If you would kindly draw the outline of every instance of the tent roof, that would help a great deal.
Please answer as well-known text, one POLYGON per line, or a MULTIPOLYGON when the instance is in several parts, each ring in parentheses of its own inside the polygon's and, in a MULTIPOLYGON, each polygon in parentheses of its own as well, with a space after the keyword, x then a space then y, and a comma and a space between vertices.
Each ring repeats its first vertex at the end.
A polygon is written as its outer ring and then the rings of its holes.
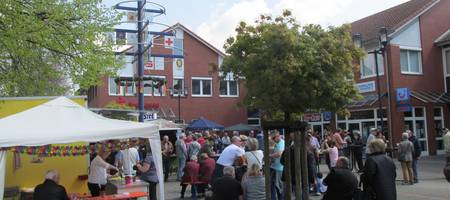
POLYGON ((179 125, 171 121, 163 119, 157 119, 149 122, 145 122, 148 124, 153 124, 158 126, 159 128, 159 130, 178 130, 182 129, 179 125))
POLYGON ((260 130, 260 128, 256 126, 251 126, 247 124, 239 123, 240 124, 236 124, 225 128, 225 131, 247 131, 256 130, 260 130))
POLYGON ((120 139, 134 137, 159 138, 158 126, 153 124, 148 124, 121 120, 109 119, 94 113, 65 97, 60 97, 51 101, 19 113, 0 119, 0 147, 23 146, 36 146, 61 143, 86 142, 93 142, 111 139, 120 139))
POLYGON ((187 126, 186 129, 191 130, 223 130, 224 128, 224 126, 216 123, 216 122, 211 121, 203 118, 201 118, 194 121, 187 126))

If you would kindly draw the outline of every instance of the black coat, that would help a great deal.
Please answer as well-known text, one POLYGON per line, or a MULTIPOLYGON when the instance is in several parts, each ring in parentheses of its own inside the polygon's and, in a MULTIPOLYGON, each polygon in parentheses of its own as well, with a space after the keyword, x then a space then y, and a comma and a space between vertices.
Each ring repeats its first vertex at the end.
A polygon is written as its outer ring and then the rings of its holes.
POLYGON ((387 156, 383 153, 379 153, 370 155, 367 159, 363 170, 363 174, 361 175, 361 179, 363 183, 365 192, 373 191, 376 200, 396 200, 397 198, 395 179, 396 177, 396 168, 394 163, 391 158, 387 156))
POLYGON ((356 177, 350 169, 334 168, 328 175, 324 180, 324 184, 328 186, 327 190, 324 196, 323 200, 352 200, 358 185, 358 181, 356 177))
POLYGON ((52 180, 46 179, 43 183, 37 186, 36 187, 34 191, 33 198, 35 200, 69 200, 65 188, 52 180))
POLYGON ((421 151, 421 148, 420 141, 414 136, 410 137, 409 139, 413 144, 414 150, 413 154, 413 158, 417 160, 418 158, 419 157, 420 157, 422 149, 421 151))

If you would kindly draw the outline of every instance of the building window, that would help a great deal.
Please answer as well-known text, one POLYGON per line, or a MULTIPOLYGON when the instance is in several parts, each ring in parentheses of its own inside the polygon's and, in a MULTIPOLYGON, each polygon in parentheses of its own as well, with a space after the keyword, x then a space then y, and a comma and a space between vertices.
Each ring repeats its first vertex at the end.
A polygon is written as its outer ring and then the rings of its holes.
POLYGON ((193 77, 192 80, 192 96, 212 96, 212 78, 199 78, 193 77))
POLYGON ((109 95, 112 96, 118 95, 127 96, 134 96, 136 92, 136 90, 135 85, 133 81, 121 81, 117 83, 115 82, 115 78, 111 77, 109 77, 108 84, 109 95))
POLYGON ((421 51, 418 50, 402 49, 400 51, 400 56, 401 72, 405 74, 422 74, 421 57, 421 51))
POLYGON ((147 96, 165 96, 166 83, 166 79, 165 76, 149 76, 153 78, 153 80, 148 80, 144 81, 144 95, 147 96))
POLYGON ((239 96, 238 93, 239 89, 238 87, 239 85, 237 81, 235 80, 221 80, 220 83, 220 96, 231 96, 235 97, 239 96))
POLYGON ((118 95, 118 88, 119 90, 120 92, 120 85, 117 85, 117 84, 114 79, 116 78, 109 77, 108 80, 109 91, 109 95, 118 95))
POLYGON ((435 135, 437 147, 438 152, 439 151, 443 151, 444 149, 443 139, 443 135, 446 134, 443 130, 444 126, 443 112, 443 108, 441 107, 435 107, 434 110, 434 117, 435 131, 435 135))
POLYGON ((174 96, 178 96, 178 94, 181 94, 181 96, 184 96, 184 91, 183 93, 184 87, 184 79, 180 78, 174 78, 173 83, 173 94, 174 96))
MULTIPOLYGON (((372 77, 376 76, 376 66, 375 61, 374 54, 367 54, 365 58, 361 60, 361 78, 365 78, 372 77)), ((384 65, 383 56, 382 54, 378 54, 377 56, 378 64, 379 75, 383 75, 384 73, 384 65)))

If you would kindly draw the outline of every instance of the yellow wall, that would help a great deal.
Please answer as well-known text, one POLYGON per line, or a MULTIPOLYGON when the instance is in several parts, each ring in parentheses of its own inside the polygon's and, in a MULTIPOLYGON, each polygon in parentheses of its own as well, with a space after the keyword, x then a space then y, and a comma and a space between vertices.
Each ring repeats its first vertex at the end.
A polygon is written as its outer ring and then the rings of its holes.
MULTIPOLYGON (((17 170, 13 170, 13 153, 9 151, 7 155, 6 172, 6 179, 5 183, 6 187, 15 186, 33 188, 37 185, 43 182, 46 171, 50 169, 54 169, 60 172, 61 177, 60 184, 66 187, 67 192, 87 193, 87 188, 86 181, 82 181, 78 180, 78 175, 87 175, 88 156, 62 157, 45 157, 42 163, 31 163, 32 157, 25 154, 20 154, 21 162, 21 167, 17 170)), ((28 109, 44 103, 50 100, 52 100, 48 98, 37 99, 34 98, 26 100, 14 100, 4 99, 0 100, 0 118, 8 116, 28 109)), ((80 105, 85 106, 85 102, 84 98, 71 99, 80 105)))

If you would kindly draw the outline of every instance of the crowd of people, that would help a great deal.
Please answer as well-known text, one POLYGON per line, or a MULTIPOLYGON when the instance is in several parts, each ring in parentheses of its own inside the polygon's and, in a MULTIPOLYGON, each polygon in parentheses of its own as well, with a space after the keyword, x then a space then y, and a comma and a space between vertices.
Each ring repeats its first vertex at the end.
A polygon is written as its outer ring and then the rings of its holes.
MULTIPOLYGON (((184 198, 187 186, 191 184, 191 197, 209 197, 205 192, 209 188, 211 199, 238 199, 241 195, 242 199, 252 199, 265 198, 265 180, 263 172, 264 158, 261 133, 255 134, 253 131, 242 135, 237 132, 218 134, 205 131, 201 133, 192 133, 182 134, 175 143, 175 147, 178 164, 177 180, 181 181, 181 197, 184 198)), ((333 132, 324 133, 323 137, 311 129, 307 130, 306 144, 307 160, 307 168, 310 192, 314 195, 323 195, 323 199, 352 199, 360 185, 363 185, 363 190, 374 195, 381 191, 385 191, 381 199, 395 199, 395 181, 396 175, 394 161, 387 154, 388 141, 378 129, 372 128, 364 143, 363 137, 359 131, 350 132, 339 129, 333 132), (323 161, 327 164, 329 173, 325 178, 322 173, 319 166, 323 161), (355 175, 359 175, 363 184, 358 184, 358 180, 355 175), (366 158, 364 163, 362 157, 366 158)), ((285 151, 291 151, 291 183, 294 188, 297 184, 295 178, 295 172, 300 170, 294 166, 294 143, 285 145, 285 138, 278 130, 272 130, 269 137, 269 150, 270 164, 271 190, 271 199, 275 200, 284 198, 285 168, 285 151)), ((417 165, 421 151, 419 141, 409 129, 402 136, 403 140, 395 146, 398 151, 398 159, 402 166, 404 178, 404 184, 413 184, 418 182, 417 165)), ((294 135, 290 133, 292 142, 294 135)))
MULTIPOLYGON (((236 199, 253 200, 265 199, 266 195, 263 167, 266 164, 270 166, 271 188, 271 200, 284 199, 284 184, 290 175, 294 193, 298 190, 295 175, 300 169, 295 166, 294 143, 286 144, 284 136, 277 129, 270 132, 268 145, 270 163, 264 163, 263 142, 262 132, 256 134, 252 131, 246 134, 241 134, 237 132, 219 134, 207 131, 181 134, 173 145, 167 136, 162 136, 161 149, 163 160, 164 181, 167 181, 171 167, 171 157, 175 154, 178 165, 176 177, 181 186, 180 197, 184 199, 186 190, 190 186, 192 199, 201 198, 219 200, 232 200, 236 199), (286 151, 290 151, 290 174, 286 174, 286 151)), ((393 159, 385 152, 388 145, 386 140, 378 129, 372 128, 364 143, 363 137, 359 131, 348 132, 339 129, 334 132, 325 133, 322 137, 311 129, 307 130, 306 144, 307 160, 307 169, 310 192, 314 195, 323 195, 324 200, 351 200, 357 195, 365 195, 365 199, 395 200, 397 195, 395 186, 396 168, 393 159), (326 177, 322 174, 319 166, 322 162, 326 163, 329 172, 326 177)), ((158 176, 148 140, 141 141, 139 146, 136 139, 131 139, 129 148, 116 152, 99 149, 96 155, 91 155, 88 179, 88 188, 92 196, 99 196, 104 192, 109 174, 115 174, 119 172, 124 176, 137 176, 149 184, 149 199, 156 200, 156 186, 158 182, 158 176)), ((420 142, 410 130, 403 132, 401 142, 395 145, 398 160, 401 164, 403 173, 403 184, 410 185, 418 182, 417 163, 420 158, 421 149, 420 142)), ((60 199, 65 199, 67 194, 63 186, 58 185, 59 175, 57 171, 51 170, 46 173, 45 181, 36 187, 34 195, 35 199, 47 199, 52 195, 60 199)), ((449 163, 450 155, 450 133, 447 129, 444 144, 447 150, 447 159, 449 163)), ((287 136, 294 142, 294 132, 287 136)))

